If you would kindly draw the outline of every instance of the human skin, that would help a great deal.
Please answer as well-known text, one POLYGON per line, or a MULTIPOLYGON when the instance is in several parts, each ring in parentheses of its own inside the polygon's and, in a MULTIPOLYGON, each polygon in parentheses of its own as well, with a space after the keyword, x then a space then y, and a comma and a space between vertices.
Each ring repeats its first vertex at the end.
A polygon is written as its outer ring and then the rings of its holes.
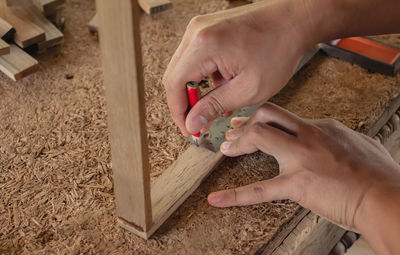
MULTIPOLYGON (((280 91, 292 75, 300 59, 311 46, 317 43, 341 37, 399 32, 400 24, 400 0, 377 0, 270 0, 213 14, 195 17, 190 23, 178 48, 171 60, 163 79, 167 95, 168 103, 173 119, 185 136, 206 130, 215 118, 241 107, 263 102, 280 91), (216 88, 205 96, 187 113, 187 99, 184 85, 189 81, 199 81, 206 76, 213 77, 216 88)), ((317 121, 303 120, 268 103, 256 112, 268 112, 268 114, 256 113, 251 120, 237 119, 243 126, 232 124, 237 130, 228 132, 227 141, 220 150, 228 156, 235 156, 261 150, 276 157, 280 164, 281 174, 273 179, 258 183, 253 186, 210 194, 208 200, 211 205, 219 207, 246 205, 287 198, 291 199, 338 224, 361 232, 379 254, 395 254, 400 248, 396 242, 400 237, 400 189, 399 168, 384 149, 374 141, 333 121, 317 121)))
POLYGON ((251 118, 233 118, 231 122, 232 129, 226 133, 226 141, 221 146, 221 150, 226 156, 233 157, 254 152, 260 150, 275 157, 280 165, 280 174, 276 177, 246 186, 228 190, 211 193, 208 198, 210 204, 217 207, 245 206, 275 200, 290 199, 337 224, 364 234, 375 250, 383 254, 394 254, 399 250, 400 226, 400 167, 380 143, 365 135, 358 133, 331 119, 319 120, 305 120, 271 103, 266 103, 259 108, 251 118))

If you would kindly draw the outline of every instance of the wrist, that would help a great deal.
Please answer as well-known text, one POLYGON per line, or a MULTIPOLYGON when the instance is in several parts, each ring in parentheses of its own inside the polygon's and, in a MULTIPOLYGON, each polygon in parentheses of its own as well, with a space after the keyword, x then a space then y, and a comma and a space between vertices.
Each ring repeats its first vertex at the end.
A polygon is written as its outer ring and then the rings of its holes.
POLYGON ((379 185, 379 184, 371 187, 367 192, 362 200, 354 218, 354 224, 356 228, 361 234, 365 236, 368 241, 376 252, 384 254, 392 254, 391 252, 399 248, 397 240, 400 235, 400 220, 398 216, 400 213, 400 186, 379 185))

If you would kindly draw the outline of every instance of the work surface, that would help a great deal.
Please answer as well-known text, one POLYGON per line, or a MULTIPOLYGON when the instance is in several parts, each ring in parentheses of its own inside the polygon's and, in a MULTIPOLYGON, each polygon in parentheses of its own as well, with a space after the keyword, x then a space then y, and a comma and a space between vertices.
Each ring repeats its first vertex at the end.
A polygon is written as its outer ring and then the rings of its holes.
MULTIPOLYGON (((95 12, 93 1, 67 1, 63 14, 66 18, 65 43, 61 49, 38 56, 42 66, 40 71, 17 83, 0 74, 0 253, 36 254, 61 253, 67 254, 132 253, 157 254, 161 253, 184 254, 248 254, 258 250, 273 237, 281 226, 293 217, 301 207, 287 200, 240 208, 222 209, 211 208, 206 201, 207 194, 212 191, 239 186, 274 176, 278 173, 278 165, 274 159, 259 153, 225 160, 156 233, 151 240, 145 241, 117 226, 114 202, 109 141, 108 137, 99 47, 96 37, 88 34, 86 24, 95 12), (66 75, 73 75, 73 79, 66 79, 66 75)), ((335 118, 353 129, 364 131, 374 123, 389 103, 400 92, 400 76, 390 77, 369 73, 363 69, 320 54, 290 81, 289 85, 271 101, 306 118, 335 118)), ((161 77, 170 58, 178 44, 188 21, 195 15, 227 8, 227 2, 219 0, 176 0, 171 10, 152 16, 142 16, 142 34, 146 88, 147 121, 150 143, 150 158, 152 179, 156 178, 188 146, 170 119, 161 82, 161 77)), ((395 35, 384 38, 400 45, 400 37, 395 35)))

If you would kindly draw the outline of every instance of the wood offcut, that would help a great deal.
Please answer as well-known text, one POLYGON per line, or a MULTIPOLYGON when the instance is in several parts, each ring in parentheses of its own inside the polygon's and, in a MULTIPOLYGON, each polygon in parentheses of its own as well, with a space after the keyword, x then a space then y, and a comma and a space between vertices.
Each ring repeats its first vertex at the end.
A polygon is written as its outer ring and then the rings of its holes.
POLYGON ((166 10, 172 6, 172 3, 169 1, 171 0, 138 0, 138 2, 141 8, 148 14, 153 14, 162 11, 166 10))
POLYGON ((45 31, 38 26, 33 23, 18 10, 18 8, 10 7, 6 6, 5 0, 0 0, 0 17, 10 24, 16 31, 14 38, 15 43, 21 47, 21 48, 25 48, 38 43, 46 39, 45 35, 45 31))
POLYGON ((39 67, 39 63, 32 57, 24 51, 15 45, 10 45, 10 53, 2 56, 0 56, 0 70, 10 78, 15 81, 19 80, 24 77, 36 71, 39 67))

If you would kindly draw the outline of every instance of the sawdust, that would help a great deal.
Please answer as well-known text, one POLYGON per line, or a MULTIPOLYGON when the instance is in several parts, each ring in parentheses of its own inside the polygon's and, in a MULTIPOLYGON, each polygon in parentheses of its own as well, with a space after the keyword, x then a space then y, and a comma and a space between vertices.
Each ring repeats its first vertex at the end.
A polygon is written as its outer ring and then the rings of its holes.
MULTIPOLYGON (((114 203, 110 153, 98 42, 95 37, 88 34, 86 25, 95 12, 93 1, 68 0, 62 13, 66 18, 65 43, 60 49, 51 51, 38 57, 42 66, 40 71, 16 83, 12 82, 4 75, 0 75, 0 254, 204 254, 247 254, 256 251, 272 237, 280 226, 294 215, 299 206, 288 201, 284 201, 240 208, 218 209, 209 207, 205 199, 208 193, 215 190, 234 187, 275 176, 279 172, 275 159, 259 153, 225 160, 221 165, 167 221, 150 241, 145 241, 117 227, 114 203)), ((319 55, 291 81, 288 87, 271 100, 304 117, 311 118, 333 117, 353 128, 364 122, 360 129, 364 129, 371 125, 400 89, 399 75, 395 78, 369 73, 363 69, 338 60, 319 55)), ((221 0, 175 0, 173 9, 153 16, 142 16, 142 34, 146 88, 147 125, 149 129, 151 173, 153 177, 158 176, 187 146, 169 116, 161 81, 162 74, 191 16, 226 8, 226 2, 221 0)))

